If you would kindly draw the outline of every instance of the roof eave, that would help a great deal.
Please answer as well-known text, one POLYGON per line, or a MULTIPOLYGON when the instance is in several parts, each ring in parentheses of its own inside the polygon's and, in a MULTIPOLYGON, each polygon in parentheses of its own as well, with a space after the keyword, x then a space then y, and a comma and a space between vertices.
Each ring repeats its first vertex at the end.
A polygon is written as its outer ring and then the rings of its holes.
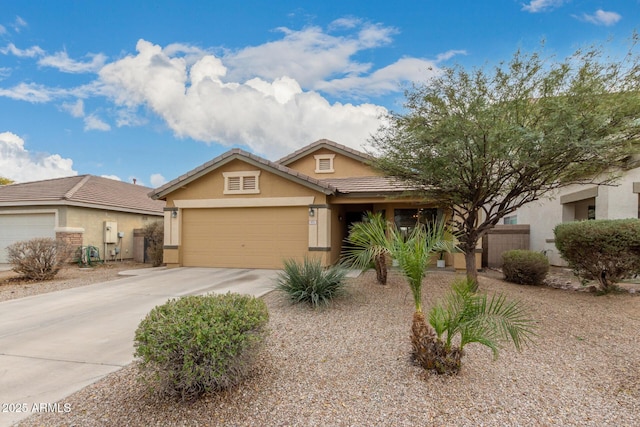
POLYGON ((148 215, 155 215, 162 216, 164 211, 158 211, 145 209, 121 207, 117 206, 96 204, 70 201, 62 199, 57 200, 36 200, 26 201, 4 202, 0 202, 0 208, 5 207, 18 207, 53 206, 69 206, 105 210, 111 211, 132 213, 148 215))
MULTIPOLYGON (((213 171, 235 160, 239 160, 261 169, 266 170, 279 176, 328 195, 334 194, 336 190, 334 187, 328 184, 324 184, 317 180, 289 169, 285 171, 273 166, 267 160, 261 161, 252 157, 248 152, 246 154, 239 150, 233 150, 193 170, 160 188, 149 193, 150 197, 155 200, 166 198, 167 195, 213 171)), ((286 168, 286 166, 278 165, 277 166, 286 168)))

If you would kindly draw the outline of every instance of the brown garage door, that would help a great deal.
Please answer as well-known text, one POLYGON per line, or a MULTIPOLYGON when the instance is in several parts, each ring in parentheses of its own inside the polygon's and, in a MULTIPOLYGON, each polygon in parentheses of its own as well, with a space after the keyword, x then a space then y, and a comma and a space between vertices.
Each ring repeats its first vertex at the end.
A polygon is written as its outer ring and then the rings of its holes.
POLYGON ((182 239, 183 266, 248 268, 281 268, 283 259, 292 257, 300 258, 308 251, 308 211, 307 207, 266 208, 255 208, 184 209, 182 220, 182 239))

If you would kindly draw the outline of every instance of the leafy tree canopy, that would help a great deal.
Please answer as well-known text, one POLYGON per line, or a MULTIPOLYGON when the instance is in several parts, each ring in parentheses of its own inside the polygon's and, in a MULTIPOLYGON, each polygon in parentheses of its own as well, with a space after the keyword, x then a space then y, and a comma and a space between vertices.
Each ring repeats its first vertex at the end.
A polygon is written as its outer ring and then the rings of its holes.
POLYGON ((425 84, 415 86, 406 93, 405 112, 388 114, 386 124, 371 139, 375 166, 388 175, 397 177, 416 186, 424 196, 448 204, 454 212, 454 221, 459 232, 460 246, 466 255, 467 276, 475 280, 477 276, 474 251, 479 238, 503 218, 524 204, 538 199, 563 186, 578 183, 611 183, 616 178, 611 172, 628 166, 632 154, 636 153, 640 126, 640 64, 636 50, 638 35, 634 33, 629 50, 624 58, 614 61, 606 56, 602 47, 576 51, 573 55, 561 61, 543 55, 544 48, 532 53, 516 52, 511 59, 496 66, 467 70, 460 66, 444 69, 442 74, 425 84))

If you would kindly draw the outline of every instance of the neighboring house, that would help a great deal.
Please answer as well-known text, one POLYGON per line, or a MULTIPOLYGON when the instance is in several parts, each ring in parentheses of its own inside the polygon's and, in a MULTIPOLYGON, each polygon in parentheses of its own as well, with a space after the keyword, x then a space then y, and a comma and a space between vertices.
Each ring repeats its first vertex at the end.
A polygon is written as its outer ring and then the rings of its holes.
POLYGON ((530 249, 536 251, 545 251, 552 265, 566 266, 566 262, 561 258, 556 247, 553 231, 556 225, 565 222, 595 219, 613 219, 636 218, 640 217, 639 213, 640 179, 640 166, 623 172, 619 180, 612 185, 575 185, 561 189, 553 197, 540 200, 527 204, 511 215, 504 218, 504 224, 530 224, 530 249))
POLYGON ((83 175, 62 178, 0 186, 0 263, 6 263, 6 247, 15 242, 40 237, 63 239, 75 246, 94 246, 99 249, 101 259, 127 259, 133 257, 133 230, 141 228, 153 221, 162 220, 164 202, 150 199, 148 195, 150 188, 105 178, 89 175, 83 175))
MULTIPOLYGON (((366 154, 328 140, 319 140, 277 161, 273 162, 239 149, 233 149, 153 191, 150 195, 155 199, 166 200, 164 261, 169 267, 182 266, 253 268, 281 268, 285 258, 301 259, 306 256, 318 256, 326 266, 339 260, 343 242, 348 234, 349 225, 360 220, 366 211, 382 211, 388 220, 407 230, 414 226, 418 219, 425 221, 446 214, 437 205, 408 195, 406 186, 375 172, 369 165, 370 157, 366 154)), ((463 254, 449 257, 449 263, 464 266, 463 254)))

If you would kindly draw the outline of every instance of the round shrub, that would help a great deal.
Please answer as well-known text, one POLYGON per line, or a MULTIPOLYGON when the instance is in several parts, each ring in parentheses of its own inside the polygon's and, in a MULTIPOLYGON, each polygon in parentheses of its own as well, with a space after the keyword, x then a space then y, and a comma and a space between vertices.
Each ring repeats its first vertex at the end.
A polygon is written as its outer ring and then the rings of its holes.
POLYGON ((266 305, 263 300, 249 296, 230 293, 223 295, 190 296, 170 300, 165 304, 155 307, 140 323, 135 334, 135 356, 140 358, 140 373, 142 378, 148 382, 152 389, 162 395, 179 397, 183 400, 192 400, 207 392, 218 391, 238 384, 249 375, 267 333, 268 313, 266 305))
POLYGON ((549 262, 546 256, 542 253, 526 250, 511 250, 503 253, 503 272, 507 281, 518 284, 537 285, 542 284, 549 270, 549 262))
POLYGON ((333 298, 343 295, 345 291, 345 285, 344 280, 346 276, 346 270, 338 266, 323 267, 319 259, 310 259, 305 257, 302 263, 292 259, 288 259, 284 261, 284 269, 278 276, 276 280, 276 289, 286 294, 291 301, 295 303, 306 303, 315 307, 322 305, 328 305, 333 298))
POLYGON ((640 219, 622 219, 620 220, 593 220, 565 223, 557 225, 554 230, 555 243, 561 255, 580 278, 587 280, 597 280, 603 291, 607 292, 613 288, 615 283, 627 277, 640 272, 640 219))
POLYGON ((27 279, 40 281, 53 279, 60 270, 65 262, 69 260, 70 252, 70 248, 64 241, 50 238, 35 238, 30 240, 15 242, 7 247, 8 261, 12 266, 12 270, 27 279))

